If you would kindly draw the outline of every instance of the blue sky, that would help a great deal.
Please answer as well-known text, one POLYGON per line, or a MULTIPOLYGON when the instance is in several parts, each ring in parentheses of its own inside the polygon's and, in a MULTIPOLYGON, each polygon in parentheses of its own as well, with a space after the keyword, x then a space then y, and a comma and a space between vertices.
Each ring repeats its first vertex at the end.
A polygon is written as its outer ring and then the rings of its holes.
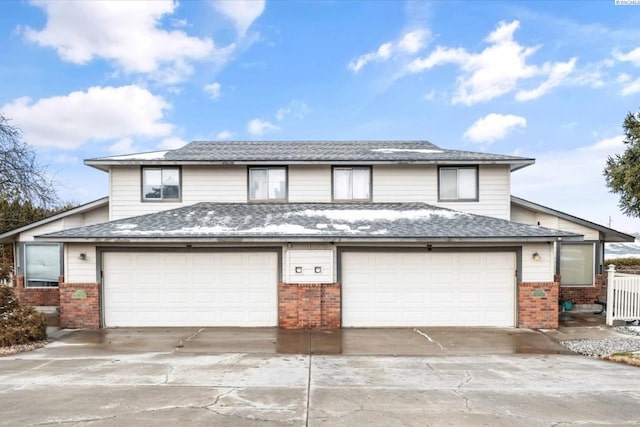
POLYGON ((107 175, 81 164, 87 158, 178 147, 192 140, 268 140, 425 139, 445 148, 519 155, 538 159, 535 165, 512 174, 512 194, 605 225, 627 232, 640 232, 640 220, 623 217, 617 206, 617 197, 607 192, 602 174, 606 156, 624 151, 621 123, 628 112, 640 109, 640 6, 619 6, 613 1, 458 2, 346 1, 282 1, 184 2, 0 1, 0 111, 20 127, 58 182, 62 199, 82 203, 107 195, 107 175))

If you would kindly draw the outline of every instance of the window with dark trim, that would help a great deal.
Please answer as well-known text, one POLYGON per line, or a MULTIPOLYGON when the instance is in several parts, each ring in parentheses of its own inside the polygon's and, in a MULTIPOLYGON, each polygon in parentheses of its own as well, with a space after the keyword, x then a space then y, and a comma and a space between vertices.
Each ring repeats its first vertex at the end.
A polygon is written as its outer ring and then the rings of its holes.
POLYGON ((333 167, 333 199, 337 201, 371 201, 371 167, 333 167))
POLYGON ((562 286, 591 286, 594 284, 595 264, 595 248, 594 243, 563 243, 560 245, 559 268, 559 272, 562 286))
POLYGON ((59 278, 61 274, 61 244, 43 244, 29 243, 25 244, 24 261, 25 287, 59 287, 59 278))
POLYGON ((142 201, 179 201, 181 198, 181 170, 177 167, 142 167, 142 201))
POLYGON ((284 167, 251 167, 249 170, 249 201, 287 201, 287 169, 284 167))
POLYGON ((438 168, 438 197, 439 201, 478 201, 478 167, 474 166, 470 167, 451 167, 447 166, 438 168))

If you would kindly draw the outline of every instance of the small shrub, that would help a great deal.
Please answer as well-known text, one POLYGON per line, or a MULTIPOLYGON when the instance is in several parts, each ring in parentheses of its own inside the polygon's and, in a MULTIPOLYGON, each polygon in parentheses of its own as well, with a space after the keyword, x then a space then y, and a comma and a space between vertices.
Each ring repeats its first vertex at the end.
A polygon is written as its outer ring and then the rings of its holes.
POLYGON ((614 258, 605 260, 605 266, 612 264, 616 266, 616 268, 624 266, 636 266, 640 268, 640 258, 626 257, 622 257, 624 258, 614 258))
POLYGON ((43 314, 36 311, 33 307, 22 305, 17 299, 12 289, 5 285, 0 285, 0 347, 25 344, 33 341, 37 341, 46 339, 46 320, 43 314))

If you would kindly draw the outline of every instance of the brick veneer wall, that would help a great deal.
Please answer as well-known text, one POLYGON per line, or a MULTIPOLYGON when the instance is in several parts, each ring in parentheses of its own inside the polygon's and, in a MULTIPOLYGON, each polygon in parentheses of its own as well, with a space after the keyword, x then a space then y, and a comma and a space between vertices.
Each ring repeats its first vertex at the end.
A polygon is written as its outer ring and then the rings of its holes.
MULTIPOLYGON (((38 288, 25 287, 25 283, 24 276, 14 276, 15 289, 14 290, 19 301, 24 304, 34 306, 60 306, 60 296, 58 287, 38 288)), ((64 281, 64 277, 60 277, 59 281, 60 283, 64 281)))
MULTIPOLYGON (((595 274, 594 286, 560 286, 560 291, 559 296, 560 300, 570 300, 577 304, 593 304, 595 300, 603 301, 606 299, 607 273, 603 274, 595 274)), ((561 283, 561 275, 556 275, 554 279, 555 280, 561 283)))
POLYGON ((340 283, 304 284, 278 283, 278 324, 280 328, 287 329, 339 329, 341 325, 341 288, 340 283))
POLYGON ((60 325, 64 328, 77 328, 96 329, 100 327, 100 314, 99 287, 99 283, 60 283, 60 325))
POLYGON ((523 282, 519 284, 518 295, 518 326, 522 328, 535 328, 554 329, 558 327, 559 323, 559 307, 558 303, 559 287, 559 282, 523 282), (533 293, 541 293, 540 290, 546 295, 541 297, 533 293))

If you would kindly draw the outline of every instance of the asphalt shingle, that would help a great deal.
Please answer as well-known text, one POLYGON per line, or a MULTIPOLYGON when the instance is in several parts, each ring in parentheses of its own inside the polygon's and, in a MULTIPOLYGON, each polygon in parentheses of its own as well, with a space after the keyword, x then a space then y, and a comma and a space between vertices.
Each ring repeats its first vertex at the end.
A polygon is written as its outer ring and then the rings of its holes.
POLYGON ((152 161, 192 162, 196 161, 227 162, 380 162, 493 162, 524 164, 533 164, 533 159, 489 153, 442 149, 427 141, 194 141, 179 149, 163 152, 158 152, 156 157, 153 153, 143 153, 134 155, 108 157, 86 160, 88 164, 110 161, 152 161))
POLYGON ((358 204, 301 203, 265 204, 198 203, 190 206, 78 228, 46 234, 41 237, 63 241, 84 240, 120 241, 143 240, 155 241, 162 240, 180 241, 199 240, 254 240, 283 241, 304 239, 334 241, 365 241, 375 239, 390 241, 432 240, 437 241, 521 241, 525 240, 548 241, 559 238, 580 239, 576 234, 513 222, 496 218, 465 213, 421 203, 380 203, 358 204))

